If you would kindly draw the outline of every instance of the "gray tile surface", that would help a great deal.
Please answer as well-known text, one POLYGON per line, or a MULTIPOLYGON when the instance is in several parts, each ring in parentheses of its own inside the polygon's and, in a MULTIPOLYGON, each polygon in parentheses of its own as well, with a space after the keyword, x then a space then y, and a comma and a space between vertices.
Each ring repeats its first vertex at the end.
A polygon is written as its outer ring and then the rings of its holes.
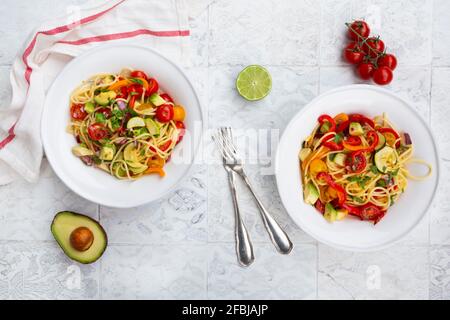
MULTIPOLYGON (((28 298, 35 299, 194 299, 198 298, 229 299, 450 299, 450 204, 448 194, 450 187, 450 93, 450 5, 448 0, 343 0, 259 1, 217 0, 197 17, 190 20, 192 28, 192 65, 187 71, 200 93, 208 126, 212 128, 225 124, 241 129, 239 143, 244 144, 243 133, 267 134, 263 129, 272 128, 280 135, 292 116, 319 93, 340 86, 361 82, 342 60, 341 53, 346 40, 344 23, 354 18, 366 18, 398 57, 400 65, 395 74, 396 79, 388 88, 410 101, 432 128, 438 140, 442 162, 442 177, 437 198, 423 222, 399 244, 379 252, 371 253, 340 252, 319 244, 294 225, 281 205, 271 167, 272 160, 268 151, 254 146, 244 156, 253 163, 249 166, 250 177, 267 206, 294 239, 295 249, 291 256, 279 256, 272 247, 248 192, 241 186, 245 219, 255 243, 256 263, 248 269, 238 268, 234 251, 232 207, 224 172, 210 139, 205 137, 204 158, 216 164, 198 164, 193 172, 170 194, 156 203, 130 210, 117 210, 98 206, 82 199, 67 189, 44 160, 41 179, 34 185, 18 182, 0 188, 0 299, 28 298), (86 213, 101 220, 109 235, 110 245, 101 261, 89 266, 79 265, 68 260, 50 236, 49 225, 55 213, 61 210, 71 210, 86 213), (233 82, 242 67, 249 64, 262 64, 267 66, 273 78, 273 92, 261 102, 249 103, 238 97, 233 82)), ((0 108, 8 103, 11 95, 8 82, 10 65, 28 36, 46 17, 65 15, 85 0, 40 0, 38 6, 30 6, 27 0, 3 0, 0 5, 3 22, 0 31, 0 108)))

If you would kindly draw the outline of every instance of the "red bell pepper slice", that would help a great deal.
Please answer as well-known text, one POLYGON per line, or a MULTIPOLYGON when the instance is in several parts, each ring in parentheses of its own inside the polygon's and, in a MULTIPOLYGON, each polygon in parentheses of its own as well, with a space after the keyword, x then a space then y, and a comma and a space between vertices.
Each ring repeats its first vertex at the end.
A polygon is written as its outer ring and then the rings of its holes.
POLYGON ((337 133, 341 133, 348 129, 349 125, 350 125, 350 121, 345 121, 337 125, 336 131, 337 133))
POLYGON ((317 179, 322 180, 324 180, 329 186, 335 190, 336 190, 338 197, 338 202, 339 206, 341 206, 345 203, 347 196, 345 189, 334 181, 332 177, 328 173, 322 172, 317 175, 317 179))
POLYGON ((361 124, 366 124, 370 126, 371 128, 375 129, 375 125, 374 121, 360 114, 351 114, 353 115, 349 115, 349 121, 352 122, 357 122, 361 124))
POLYGON ((318 122, 319 122, 321 126, 327 122, 329 123, 330 127, 327 133, 334 132, 336 131, 336 123, 334 119, 331 116, 327 115, 322 115, 318 118, 318 122))
POLYGON ((344 150, 344 145, 343 147, 342 143, 337 143, 333 141, 332 142, 330 137, 330 140, 324 141, 322 145, 334 151, 340 151, 344 150))

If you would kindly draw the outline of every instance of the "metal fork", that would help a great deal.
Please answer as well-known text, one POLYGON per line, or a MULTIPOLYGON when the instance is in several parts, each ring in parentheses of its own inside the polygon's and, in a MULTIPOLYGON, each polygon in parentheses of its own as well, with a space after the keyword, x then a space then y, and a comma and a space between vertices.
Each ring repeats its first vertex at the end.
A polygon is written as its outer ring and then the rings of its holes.
POLYGON ((253 263, 255 259, 253 249, 248 231, 242 219, 238 203, 238 197, 236 187, 235 174, 226 164, 226 158, 221 147, 222 143, 220 135, 213 138, 216 142, 222 154, 224 167, 228 174, 228 178, 232 197, 234 210, 235 214, 235 228, 236 250, 238 261, 242 266, 247 267, 253 263))
POLYGON ((255 192, 246 174, 240 157, 235 146, 233 138, 232 129, 228 127, 219 128, 219 146, 225 160, 224 165, 229 170, 231 170, 238 174, 242 178, 249 189, 255 200, 259 209, 264 225, 273 243, 278 251, 283 254, 288 254, 293 250, 293 245, 289 238, 276 221, 269 213, 255 192))

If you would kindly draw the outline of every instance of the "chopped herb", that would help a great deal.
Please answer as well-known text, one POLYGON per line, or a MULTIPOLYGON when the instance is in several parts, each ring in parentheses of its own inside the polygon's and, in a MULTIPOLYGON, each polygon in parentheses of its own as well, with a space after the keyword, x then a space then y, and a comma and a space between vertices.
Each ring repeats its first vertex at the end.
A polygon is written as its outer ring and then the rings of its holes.
POLYGON ((374 165, 373 164, 370 168, 370 171, 375 174, 379 174, 379 172, 378 168, 374 165))
POLYGON ((353 201, 354 201, 358 203, 362 203, 361 204, 365 202, 362 198, 355 196, 353 197, 353 201))
POLYGON ((106 118, 104 114, 100 113, 96 113, 95 118, 96 122, 99 123, 104 123, 106 122, 106 118))
POLYGON ((130 96, 135 96, 140 94, 137 92, 132 92, 131 91, 130 96))
POLYGON ((124 112, 122 110, 118 109, 114 109, 112 112, 113 116, 119 119, 123 118, 124 114, 124 112))
POLYGON ((335 136, 333 141, 338 144, 343 140, 343 135, 339 133, 337 134, 335 135, 337 136, 335 136))
POLYGON ((120 128, 121 124, 121 123, 120 119, 114 116, 110 119, 111 125, 112 130, 115 131, 120 128))
POLYGON ((361 188, 365 188, 367 184, 371 179, 370 177, 366 176, 353 176, 346 179, 350 182, 356 182, 361 188))
POLYGON ((380 187, 385 188, 387 185, 386 181, 383 179, 379 180, 378 180, 376 185, 378 186, 376 187, 380 187))
POLYGON ((102 162, 102 160, 97 156, 93 156, 92 158, 94 163, 97 165, 101 164, 102 162))
POLYGON ((134 83, 136 83, 142 85, 144 84, 142 80, 140 79, 134 78, 130 78, 129 80, 134 83))

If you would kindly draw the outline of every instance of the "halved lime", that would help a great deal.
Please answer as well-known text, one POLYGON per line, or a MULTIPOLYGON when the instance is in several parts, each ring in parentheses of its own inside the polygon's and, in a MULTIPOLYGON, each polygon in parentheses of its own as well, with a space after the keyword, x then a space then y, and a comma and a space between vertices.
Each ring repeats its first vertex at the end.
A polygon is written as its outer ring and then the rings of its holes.
POLYGON ((236 87, 241 96, 248 100, 253 101, 260 100, 267 96, 270 93, 272 85, 272 80, 270 75, 268 71, 264 67, 257 65, 250 65, 243 69, 239 74, 236 80, 236 87))

